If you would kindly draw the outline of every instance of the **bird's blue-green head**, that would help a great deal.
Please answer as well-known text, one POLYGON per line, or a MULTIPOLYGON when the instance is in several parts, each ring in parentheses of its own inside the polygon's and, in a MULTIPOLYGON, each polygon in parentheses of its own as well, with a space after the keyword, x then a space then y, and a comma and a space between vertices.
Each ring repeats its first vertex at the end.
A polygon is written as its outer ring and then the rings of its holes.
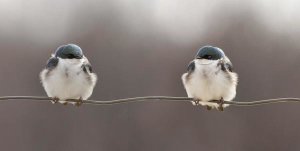
POLYGON ((201 47, 198 51, 195 57, 197 59, 202 59, 213 60, 217 60, 222 58, 226 56, 225 55, 224 53, 220 48, 211 46, 203 46, 205 47, 201 47))
POLYGON ((58 57, 64 59, 81 59, 83 58, 83 54, 82 49, 78 46, 74 44, 66 44, 68 45, 63 45, 57 48, 56 52, 55 53, 55 57, 58 57))

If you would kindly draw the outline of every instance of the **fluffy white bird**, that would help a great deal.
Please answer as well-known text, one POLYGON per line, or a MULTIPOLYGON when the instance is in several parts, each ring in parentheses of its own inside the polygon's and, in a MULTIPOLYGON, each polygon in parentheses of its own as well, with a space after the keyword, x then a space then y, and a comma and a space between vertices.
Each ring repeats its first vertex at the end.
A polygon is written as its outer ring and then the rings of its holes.
POLYGON ((84 55, 80 47, 74 44, 69 44, 58 47, 55 53, 50 58, 45 68, 40 74, 40 78, 43 86, 48 96, 53 98, 52 102, 55 103, 59 102, 65 104, 69 103, 64 100, 71 99, 76 99, 79 101, 74 104, 78 106, 82 104, 82 100, 88 99, 92 94, 94 88, 97 81, 97 75, 92 71, 92 67, 88 60, 84 55))
POLYGON ((234 99, 236 95, 236 90, 238 79, 238 75, 232 71, 232 65, 230 61, 223 51, 220 48, 211 46, 205 46, 200 48, 195 58, 188 66, 188 71, 182 75, 182 80, 187 93, 188 97, 194 98, 193 104, 196 105, 200 104, 201 105, 206 106, 208 110, 213 108, 217 108, 218 110, 223 111, 223 108, 228 106, 228 104, 222 104, 226 101, 230 101, 234 99), (218 101, 218 103, 207 102, 212 100, 218 101))

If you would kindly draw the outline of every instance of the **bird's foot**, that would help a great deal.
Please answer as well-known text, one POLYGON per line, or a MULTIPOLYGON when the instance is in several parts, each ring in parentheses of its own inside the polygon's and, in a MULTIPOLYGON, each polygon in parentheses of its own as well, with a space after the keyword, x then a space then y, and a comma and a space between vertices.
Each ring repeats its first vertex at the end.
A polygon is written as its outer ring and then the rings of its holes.
POLYGON ((58 103, 59 99, 58 97, 53 97, 51 101, 52 104, 54 104, 58 103))
POLYGON ((201 100, 199 99, 193 99, 192 103, 194 104, 192 105, 198 106, 199 105, 201 100))
POLYGON ((83 100, 81 96, 75 103, 75 106, 79 107, 80 106, 83 104, 83 100))
POLYGON ((212 108, 212 107, 207 105, 206 108, 209 112, 212 108))
POLYGON ((218 102, 217 102, 219 106, 218 107, 219 112, 220 111, 224 111, 224 106, 223 108, 224 100, 222 97, 219 101, 218 99, 218 102))

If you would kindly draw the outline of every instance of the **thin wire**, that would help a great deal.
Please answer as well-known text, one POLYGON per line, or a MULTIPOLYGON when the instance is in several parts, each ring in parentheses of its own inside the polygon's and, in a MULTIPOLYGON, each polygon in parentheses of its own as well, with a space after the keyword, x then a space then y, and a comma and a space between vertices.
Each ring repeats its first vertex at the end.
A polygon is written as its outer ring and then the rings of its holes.
MULTIPOLYGON (((85 100, 84 99, 83 104, 102 105, 110 105, 126 103, 140 102, 153 101, 159 101, 180 102, 189 102, 193 100, 192 98, 182 97, 162 96, 147 96, 145 97, 138 97, 121 99, 111 100, 106 101, 90 100, 85 100)), ((233 101, 224 101, 223 105, 224 104, 227 104, 237 106, 255 106, 260 105, 277 103, 292 102, 300 102, 300 98, 277 98, 275 99, 270 99, 254 101, 246 101, 241 102, 233 101)), ((21 100, 40 101, 49 101, 53 99, 49 97, 35 96, 2 96, 4 97, 0 97, 0 101, 17 100, 21 100)), ((74 99, 70 99, 66 101, 72 102, 76 102, 79 100, 74 99)), ((219 101, 215 100, 211 100, 213 101, 208 101, 211 102, 216 103, 219 101)))

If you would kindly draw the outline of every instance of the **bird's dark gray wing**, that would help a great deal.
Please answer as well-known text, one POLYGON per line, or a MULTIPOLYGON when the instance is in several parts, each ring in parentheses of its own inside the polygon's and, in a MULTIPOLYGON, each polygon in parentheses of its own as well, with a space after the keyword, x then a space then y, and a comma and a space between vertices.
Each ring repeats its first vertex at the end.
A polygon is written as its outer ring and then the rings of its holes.
POLYGON ((59 61, 59 59, 55 57, 51 57, 48 61, 46 67, 46 69, 50 69, 50 70, 55 68, 57 65, 59 61))
POLYGON ((190 62, 187 69, 188 73, 192 73, 195 69, 195 62, 193 61, 191 62, 190 62))
POLYGON ((233 66, 231 62, 229 60, 225 59, 226 60, 221 60, 219 63, 220 67, 221 65, 221 70, 224 71, 234 72, 233 71, 233 66))
POLYGON ((92 73, 93 73, 93 71, 92 67, 90 63, 83 63, 82 68, 85 73, 89 73, 87 72, 92 73))
POLYGON ((229 63, 225 63, 225 67, 229 70, 227 71, 233 72, 233 66, 231 62, 227 62, 229 63))

